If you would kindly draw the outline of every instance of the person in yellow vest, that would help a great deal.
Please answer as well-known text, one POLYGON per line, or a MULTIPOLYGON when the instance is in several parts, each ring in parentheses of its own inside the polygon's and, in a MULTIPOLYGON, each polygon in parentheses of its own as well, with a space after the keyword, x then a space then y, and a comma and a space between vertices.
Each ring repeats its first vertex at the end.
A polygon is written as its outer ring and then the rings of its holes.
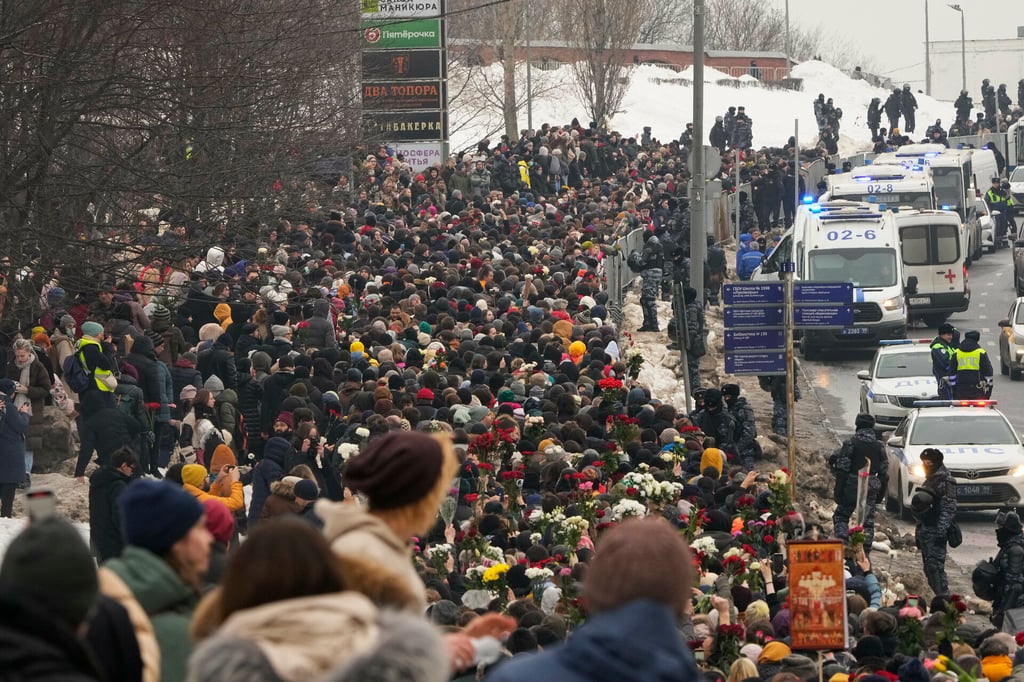
MULTIPOLYGON (((92 430, 84 426, 88 420, 102 410, 116 407, 115 392, 117 381, 113 373, 114 365, 103 344, 105 332, 103 325, 93 321, 87 321, 81 325, 82 337, 76 345, 76 354, 91 379, 88 387, 79 394, 79 432, 82 436, 78 461, 86 463, 91 457, 96 445, 93 441, 92 430)), ((75 472, 79 477, 84 476, 84 470, 75 472)))
POLYGON ((949 370, 949 380, 953 388, 955 399, 983 399, 991 396, 993 381, 993 369, 987 352, 979 346, 980 334, 977 330, 971 330, 966 333, 959 347, 951 356, 949 370))

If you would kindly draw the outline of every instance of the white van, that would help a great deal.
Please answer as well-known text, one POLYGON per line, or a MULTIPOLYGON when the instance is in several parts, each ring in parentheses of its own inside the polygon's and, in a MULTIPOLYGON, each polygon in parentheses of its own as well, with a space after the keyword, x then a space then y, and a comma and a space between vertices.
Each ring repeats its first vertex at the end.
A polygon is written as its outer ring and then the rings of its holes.
POLYGON ((828 189, 820 201, 845 200, 859 202, 870 202, 888 206, 904 206, 922 209, 930 209, 935 208, 934 184, 930 167, 920 165, 905 165, 894 164, 874 164, 853 168, 850 172, 827 176, 828 189))
POLYGON ((818 204, 803 205, 798 208, 793 227, 785 233, 778 246, 753 273, 752 280, 775 280, 781 277, 781 263, 792 260, 796 268, 795 279, 799 281, 849 282, 854 285, 854 326, 841 329, 803 329, 800 348, 805 358, 811 359, 823 348, 877 346, 879 340, 905 338, 907 333, 907 311, 904 289, 906 280, 899 248, 899 234, 891 211, 879 211, 876 205, 865 202, 832 201, 818 204))
POLYGON ((966 311, 970 303, 970 292, 960 236, 961 228, 960 216, 951 211, 933 210, 923 211, 892 208, 892 212, 899 230, 901 255, 907 284, 908 311, 911 317, 921 319, 930 326, 939 327, 951 313, 966 311))

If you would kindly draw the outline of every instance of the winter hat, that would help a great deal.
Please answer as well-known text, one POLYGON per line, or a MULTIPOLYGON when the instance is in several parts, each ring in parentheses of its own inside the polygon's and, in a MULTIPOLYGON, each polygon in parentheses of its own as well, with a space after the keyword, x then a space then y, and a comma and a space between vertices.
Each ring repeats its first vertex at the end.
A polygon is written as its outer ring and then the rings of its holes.
POLYGON ((179 401, 183 403, 187 401, 191 401, 195 399, 197 392, 197 390, 194 385, 189 384, 183 387, 180 392, 179 397, 179 401))
POLYGON ((362 351, 366 350, 364 344, 360 341, 356 340, 351 343, 349 348, 350 352, 362 351))
POLYGON ((63 315, 60 319, 60 328, 63 329, 73 328, 77 326, 75 319, 69 315, 63 315))
POLYGON ((759 656, 763 649, 763 647, 756 643, 747 643, 740 648, 740 655, 749 659, 752 661, 757 661, 759 656))
POLYGON ((87 321, 81 325, 81 330, 84 335, 92 337, 99 337, 103 335, 104 331, 103 325, 93 321, 87 321))
POLYGON ((224 391, 225 387, 223 382, 216 374, 212 374, 204 383, 204 388, 212 393, 215 397, 220 395, 224 391))
POLYGON ((793 653, 789 646, 782 642, 777 640, 773 640, 765 644, 763 649, 757 660, 758 664, 769 663, 779 663, 786 657, 793 653))
POLYGON ((673 613, 682 614, 685 603, 690 599, 687 590, 693 579, 690 554, 685 543, 673 527, 662 518, 653 517, 627 521, 613 528, 603 537, 600 549, 591 563, 583 588, 588 610, 594 614, 610 611, 636 599, 648 599, 669 607, 673 613))
POLYGON ((145 332, 145 336, 147 337, 152 344, 154 349, 158 348, 160 346, 164 345, 165 341, 162 333, 158 331, 152 329, 145 332))
POLYGON ((967 340, 972 340, 976 342, 980 341, 980 332, 976 330, 967 331, 964 337, 967 340))
POLYGON ((274 339, 283 339, 287 334, 291 332, 290 326, 282 325, 272 325, 271 329, 274 339))
POLYGON ((231 318, 231 309, 229 305, 225 303, 220 303, 214 307, 214 312, 213 312, 215 319, 222 323, 226 320, 231 318))
POLYGON ((0 394, 6 395, 8 396, 12 395, 15 390, 17 385, 15 381, 7 378, 3 378, 5 379, 0 379, 0 394))
POLYGON ((256 351, 250 357, 253 370, 261 370, 267 372, 271 369, 273 363, 270 355, 263 351, 256 351))
POLYGON ((516 398, 514 393, 511 389, 505 388, 498 392, 497 399, 498 403, 508 403, 515 402, 516 398))
POLYGON ((740 388, 738 384, 725 384, 721 386, 721 392, 723 396, 729 396, 735 398, 739 397, 740 393, 740 388))
POLYGON ((851 652, 858 662, 868 659, 885 659, 886 657, 883 643, 879 637, 872 635, 867 635, 860 638, 854 647, 851 652))
POLYGON ((143 548, 159 556, 163 556, 194 527, 204 514, 204 509, 194 496, 170 483, 141 479, 129 484, 117 501, 122 521, 122 533, 126 544, 143 548))
POLYGON ((806 656, 798 654, 791 654, 784 657, 781 661, 780 673, 792 673, 802 680, 809 680, 817 678, 817 667, 814 662, 806 656))
POLYGON ((215 323, 208 323, 200 327, 198 335, 200 341, 214 341, 222 334, 223 330, 219 324, 215 323))
POLYGON ((205 467, 199 464, 186 464, 182 469, 181 474, 183 483, 184 483, 201 489, 203 481, 207 478, 208 473, 205 467))
POLYGON ((31 523, 13 539, 6 551, 0 570, 0 581, 13 587, 15 591, 42 605, 46 610, 57 616, 72 629, 77 628, 86 618, 98 595, 98 579, 95 564, 89 550, 78 531, 65 521, 51 518, 31 523))
POLYGON ((435 397, 434 393, 431 389, 427 388, 421 388, 416 394, 416 400, 427 400, 432 401, 435 397))
POLYGON ((152 322, 169 322, 171 318, 171 312, 167 307, 160 304, 155 304, 152 308, 149 317, 152 322))
POLYGON ((308 396, 308 390, 305 384, 301 382, 297 382, 291 386, 289 390, 289 395, 296 397, 307 398, 308 396))
POLYGON ((350 459, 345 472, 345 484, 352 489, 362 492, 369 498, 371 509, 393 509, 405 506, 423 498, 434 488, 444 469, 445 447, 441 440, 425 434, 416 432, 394 431, 371 441, 367 448, 350 459))
POLYGON ((65 298, 66 294, 65 290, 60 287, 54 287, 48 291, 46 297, 48 303, 52 305, 58 303, 65 298))
POLYGON ((294 429, 294 418, 292 412, 286 411, 282 411, 275 417, 275 422, 281 422, 286 424, 289 429, 294 429))
POLYGON ((919 658, 911 658, 898 669, 899 682, 930 682, 931 677, 919 658))
POLYGON ((295 483, 294 488, 295 497, 303 500, 312 501, 316 500, 319 496, 319 490, 316 483, 313 480, 303 479, 295 483))
POLYGON ((855 420, 855 428, 859 430, 862 429, 873 428, 875 425, 875 418, 869 414, 864 413, 862 414, 858 414, 855 420))
POLYGON ((212 455, 209 459, 209 471, 212 473, 219 473, 222 468, 226 465, 237 465, 237 460, 234 453, 228 445, 222 443, 215 448, 212 455))
POLYGON ((581 341, 577 340, 572 342, 569 346, 569 355, 575 358, 580 357, 586 353, 586 345, 581 341))
POLYGON ((224 503, 217 499, 209 498, 203 502, 206 516, 206 527, 216 541, 224 545, 228 544, 234 534, 235 526, 233 515, 224 503))
POLYGON ((950 334, 954 334, 956 330, 952 324, 948 323, 944 323, 938 327, 938 335, 950 334))

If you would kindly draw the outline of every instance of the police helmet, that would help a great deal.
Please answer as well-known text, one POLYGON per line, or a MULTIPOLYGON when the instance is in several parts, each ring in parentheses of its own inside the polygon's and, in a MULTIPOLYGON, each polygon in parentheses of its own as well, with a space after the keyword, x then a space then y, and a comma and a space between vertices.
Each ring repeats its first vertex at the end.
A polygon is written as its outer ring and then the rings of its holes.
POLYGON ((911 500, 911 508, 914 513, 920 514, 929 510, 935 502, 935 496, 933 492, 927 489, 919 488, 914 494, 911 500))

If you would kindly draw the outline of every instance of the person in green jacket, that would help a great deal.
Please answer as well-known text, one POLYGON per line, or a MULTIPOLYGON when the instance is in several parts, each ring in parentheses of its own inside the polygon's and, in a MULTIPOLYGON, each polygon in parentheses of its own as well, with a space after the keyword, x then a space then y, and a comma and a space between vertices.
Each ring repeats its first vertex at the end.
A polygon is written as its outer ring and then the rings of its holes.
POLYGON ((186 677, 187 663, 192 647, 188 629, 201 590, 201 577, 208 568, 212 538, 205 525, 205 509, 192 495, 168 482, 141 479, 129 484, 118 500, 126 547, 119 558, 108 561, 104 566, 126 585, 151 622, 159 652, 161 680, 165 682, 183 681, 186 677))

